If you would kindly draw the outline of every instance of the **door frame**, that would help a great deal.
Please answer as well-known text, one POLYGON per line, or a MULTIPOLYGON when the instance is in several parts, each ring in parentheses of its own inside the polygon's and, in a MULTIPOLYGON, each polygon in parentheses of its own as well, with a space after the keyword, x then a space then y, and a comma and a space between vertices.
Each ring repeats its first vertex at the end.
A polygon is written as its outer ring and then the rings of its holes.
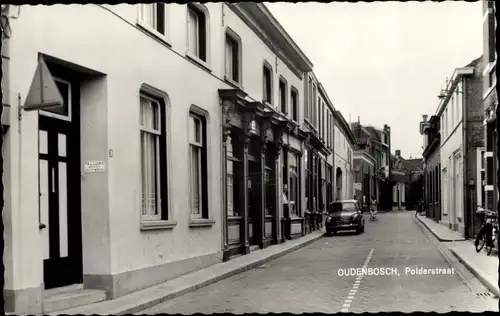
MULTIPOLYGON (((68 203, 66 216, 67 220, 67 259, 62 259, 50 261, 43 259, 43 280, 46 289, 58 287, 83 282, 83 251, 81 190, 80 169, 81 161, 80 110, 80 82, 72 71, 61 65, 54 64, 47 61, 47 65, 55 80, 69 85, 68 100, 68 117, 45 111, 38 112, 38 133, 43 130, 47 131, 47 153, 49 182, 51 182, 50 165, 59 167, 59 162, 66 161, 66 176, 67 190, 66 203, 68 203), (59 157, 58 148, 58 134, 66 134, 66 158, 59 157)), ((54 219, 50 220, 50 214, 59 213, 59 187, 55 194, 48 198, 48 206, 49 222, 54 223, 54 219), (53 209, 56 203, 58 209, 53 209)), ((56 245, 60 246, 60 240, 53 242, 55 234, 60 239, 59 233, 50 232, 55 227, 51 225, 47 228, 40 225, 40 229, 49 229, 49 247, 56 245)), ((40 194, 40 166, 41 156, 39 152, 38 157, 39 190, 40 194)), ((58 187, 59 170, 57 170, 56 182, 58 187)), ((41 212, 41 201, 39 201, 39 217, 41 212)), ((55 250, 49 250, 50 256, 55 253, 55 250)), ((61 225, 57 224, 55 229, 59 230, 61 225)))

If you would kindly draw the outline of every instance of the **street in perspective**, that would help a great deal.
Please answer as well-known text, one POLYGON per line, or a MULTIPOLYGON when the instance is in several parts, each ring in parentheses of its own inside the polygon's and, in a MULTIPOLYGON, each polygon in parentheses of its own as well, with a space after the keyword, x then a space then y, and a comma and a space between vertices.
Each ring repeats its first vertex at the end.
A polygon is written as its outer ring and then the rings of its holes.
POLYGON ((58 5, 1 5, 2 56, 1 165, 4 242, 4 308, 7 315, 206 313, 336 312, 498 312, 500 307, 498 233, 499 175, 498 100, 496 86, 496 6, 494 1, 388 2, 365 3, 214 2, 58 5))
POLYGON ((377 222, 368 222, 364 235, 348 232, 333 236, 326 236, 298 250, 245 272, 142 311, 137 314, 176 313, 184 314, 201 313, 237 313, 322 312, 326 313, 345 312, 359 313, 385 311, 409 312, 416 311, 435 312, 466 311, 477 312, 498 310, 498 299, 459 263, 446 260, 434 242, 434 236, 418 223, 413 212, 381 213, 377 222), (352 271, 365 267, 367 271, 352 271))

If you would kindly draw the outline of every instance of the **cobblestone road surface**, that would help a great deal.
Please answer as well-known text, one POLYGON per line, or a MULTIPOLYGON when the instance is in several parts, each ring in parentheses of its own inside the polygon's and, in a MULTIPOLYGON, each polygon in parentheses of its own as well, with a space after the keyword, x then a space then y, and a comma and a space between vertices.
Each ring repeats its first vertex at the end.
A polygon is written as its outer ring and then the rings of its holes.
MULTIPOLYGON (((348 233, 330 237, 325 237, 306 247, 270 262, 260 267, 243 273, 158 305, 141 312, 146 314, 161 313, 180 313, 187 314, 198 313, 228 312, 237 314, 255 312, 265 313, 272 312, 326 312, 331 313, 343 311, 356 312, 398 311, 402 312, 421 311, 435 311, 439 312, 458 311, 497 311, 499 301, 478 281, 470 275, 464 280, 457 275, 406 275, 405 268, 451 268, 435 246, 417 225, 412 217, 415 212, 399 212, 394 213, 379 214, 379 221, 373 222, 366 221, 365 234, 357 235, 348 233), (385 267, 398 269, 399 276, 364 275, 361 279, 354 276, 338 276, 338 269, 359 268, 365 265, 368 268, 385 267)), ((458 270, 464 270, 460 267, 454 268, 458 270)))

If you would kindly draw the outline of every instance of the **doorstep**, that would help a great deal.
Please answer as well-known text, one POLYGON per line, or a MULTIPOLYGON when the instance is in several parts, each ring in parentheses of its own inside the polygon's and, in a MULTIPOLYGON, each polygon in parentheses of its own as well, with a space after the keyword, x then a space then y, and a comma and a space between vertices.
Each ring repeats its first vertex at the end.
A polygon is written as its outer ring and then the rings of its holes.
POLYGON ((417 219, 441 242, 465 241, 465 239, 459 232, 453 231, 429 218, 424 215, 416 215, 417 219))
POLYGON ((452 253, 493 293, 500 299, 500 290, 498 284, 498 272, 499 260, 498 255, 493 253, 488 257, 483 249, 481 252, 477 253, 474 246, 474 243, 470 242, 459 242, 457 243, 449 244, 449 248, 452 253))
POLYGON ((145 289, 114 299, 75 308, 59 311, 52 315, 67 314, 71 315, 80 314, 86 315, 97 314, 112 314, 121 315, 129 313, 138 313, 148 308, 163 302, 185 294, 214 283, 234 275, 256 267, 291 252, 303 247, 321 238, 324 234, 324 230, 320 229, 302 237, 250 253, 250 254, 238 257, 226 262, 222 262, 211 266, 179 277, 158 285, 145 289))

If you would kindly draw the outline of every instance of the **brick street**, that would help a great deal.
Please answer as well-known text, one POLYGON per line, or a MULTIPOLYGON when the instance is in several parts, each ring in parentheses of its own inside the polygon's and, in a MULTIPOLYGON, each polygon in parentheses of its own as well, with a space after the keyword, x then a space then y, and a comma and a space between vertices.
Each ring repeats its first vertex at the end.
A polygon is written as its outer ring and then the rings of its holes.
POLYGON ((364 234, 358 235, 347 233, 331 237, 327 236, 306 247, 254 269, 145 310, 140 313, 181 313, 185 314, 221 312, 240 313, 257 312, 261 313, 276 312, 326 312, 331 313, 343 311, 356 312, 398 311, 402 312, 421 311, 435 311, 439 312, 460 311, 478 312, 497 309, 498 303, 497 298, 469 273, 465 281, 458 275, 405 275, 405 267, 446 268, 451 267, 435 246, 417 225, 412 217, 414 212, 398 212, 396 213, 379 214, 379 221, 369 222, 366 215, 366 228, 364 234), (338 276, 338 268, 361 268, 368 259, 367 268, 382 267, 397 268, 400 276, 363 276, 355 286, 356 276, 338 276))

